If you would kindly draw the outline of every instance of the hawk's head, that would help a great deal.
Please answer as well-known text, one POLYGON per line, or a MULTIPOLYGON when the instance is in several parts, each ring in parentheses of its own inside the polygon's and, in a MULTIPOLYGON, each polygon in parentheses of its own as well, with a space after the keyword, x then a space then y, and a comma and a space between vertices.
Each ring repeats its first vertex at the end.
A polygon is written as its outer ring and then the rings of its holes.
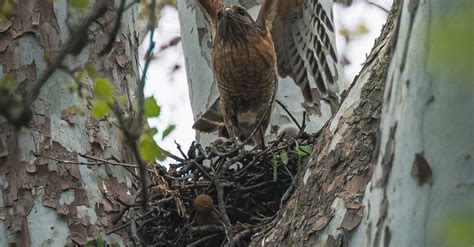
POLYGON ((216 14, 217 23, 217 27, 216 38, 224 42, 240 42, 248 40, 249 35, 255 35, 258 30, 258 28, 255 22, 245 8, 241 6, 235 5, 226 5, 218 10, 216 14))

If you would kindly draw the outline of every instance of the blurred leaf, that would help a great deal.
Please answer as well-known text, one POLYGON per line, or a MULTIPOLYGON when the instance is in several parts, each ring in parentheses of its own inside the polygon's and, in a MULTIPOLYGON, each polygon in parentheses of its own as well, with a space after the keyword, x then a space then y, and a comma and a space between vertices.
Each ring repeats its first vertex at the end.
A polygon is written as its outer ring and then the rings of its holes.
POLYGON ((461 210, 456 214, 445 217, 432 228, 433 233, 436 238, 441 238, 437 240, 440 240, 444 242, 445 246, 471 246, 474 242, 474 210, 461 210))
POLYGON ((0 0, 0 21, 2 21, 10 14, 13 9, 13 6, 10 0, 0 0))
POLYGON ((462 73, 472 73, 473 66, 474 48, 473 49, 474 39, 472 24, 474 21, 474 15, 471 9, 462 10, 458 14, 452 15, 450 11, 449 15, 443 18, 444 21, 439 25, 433 26, 432 34, 430 38, 432 55, 429 56, 429 60, 428 62, 432 70, 436 70, 440 68, 445 69, 460 69, 462 73))
POLYGON ((1 79, 0 82, 0 86, 6 89, 11 92, 15 91, 18 85, 18 84, 14 79, 10 73, 6 73, 1 79))
POLYGON ((107 114, 110 110, 110 109, 107 103, 103 101, 98 101, 96 100, 93 104, 91 111, 91 115, 98 119, 101 118, 107 114))
POLYGON ((127 97, 123 95, 120 95, 117 99, 117 101, 120 106, 124 106, 125 105, 127 101, 127 97))
POLYGON ((87 9, 88 5, 88 0, 70 0, 68 1, 70 5, 77 9, 82 10, 83 10, 87 9))
POLYGON ((345 27, 341 27, 339 30, 339 34, 345 38, 346 39, 350 38, 351 34, 350 36, 350 31, 345 27))
POLYGON ((73 114, 81 114, 83 113, 81 109, 77 106, 75 105, 73 105, 65 109, 68 113, 73 114))
POLYGON ((300 146, 296 141, 296 145, 295 150, 298 155, 298 156, 303 157, 311 154, 312 152, 312 147, 310 145, 306 145, 300 146))
POLYGON ((149 118, 150 117, 158 117, 160 113, 161 110, 153 96, 146 98, 144 102, 144 113, 145 117, 149 118))
POLYGON ((289 159, 288 154, 286 150, 282 150, 280 153, 280 158, 283 164, 286 165, 288 164, 289 159))
POLYGON ((88 241, 85 246, 86 247, 106 247, 106 241, 99 238, 97 239, 88 241))
POLYGON ((99 78, 95 80, 94 89, 94 94, 96 98, 97 99, 106 102, 111 102, 112 100, 113 91, 113 87, 108 81, 106 78, 99 78))
POLYGON ((153 138, 146 134, 144 134, 139 138, 138 147, 141 158, 146 161, 162 160, 166 159, 166 155, 164 154, 162 150, 156 143, 153 139, 153 138))
POLYGON ((367 26, 364 22, 360 22, 362 23, 359 23, 357 30, 358 34, 360 35, 364 35, 368 33, 369 31, 367 26))
POLYGON ((168 136, 176 127, 176 125, 169 125, 163 132, 162 136, 162 140, 168 136))
POLYGON ((85 69, 88 76, 93 80, 95 80, 97 77, 97 72, 95 68, 89 63, 88 62, 85 66, 85 69))
POLYGON ((146 130, 146 133, 150 136, 152 137, 158 133, 158 130, 155 126, 154 128, 150 128, 146 130))

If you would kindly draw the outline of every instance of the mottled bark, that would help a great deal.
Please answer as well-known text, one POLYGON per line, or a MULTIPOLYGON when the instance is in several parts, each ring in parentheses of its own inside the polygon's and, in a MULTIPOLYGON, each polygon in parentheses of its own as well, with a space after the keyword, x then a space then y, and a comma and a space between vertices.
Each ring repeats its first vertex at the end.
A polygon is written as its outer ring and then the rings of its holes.
POLYGON ((455 20, 464 20, 458 16, 468 13, 464 9, 473 8, 468 1, 448 2, 440 0, 432 1, 395 1, 388 22, 363 68, 336 115, 322 131, 312 159, 304 169, 296 192, 265 231, 254 236, 252 246, 323 246, 472 246, 472 220, 474 213, 472 206, 474 167, 472 159, 474 152, 472 127, 474 123, 473 115, 465 111, 474 105, 472 82, 472 57, 466 56, 473 49, 468 45, 455 42, 473 39, 465 36, 469 28, 466 24, 455 20), (449 52, 441 51, 447 46, 440 40, 440 32, 453 35, 448 40, 449 52))
POLYGON ((404 1, 394 54, 391 60, 386 82, 379 138, 380 148, 374 161, 375 165, 374 175, 365 194, 364 205, 368 205, 361 225, 348 241, 356 246, 472 246, 474 242, 473 235, 474 225, 474 141, 474 115, 472 111, 474 104, 474 76, 471 71, 474 66, 472 42, 474 42, 471 24, 473 20, 473 6, 471 0, 447 1, 442 0, 420 1, 404 1))
POLYGON ((253 245, 317 245, 338 246, 346 242, 345 238, 360 222, 367 207, 362 202, 366 186, 373 174, 373 159, 376 149, 384 85, 390 60, 390 52, 396 32, 398 12, 395 7, 389 17, 390 21, 385 27, 361 71, 349 91, 336 115, 322 130, 311 159, 301 172, 299 186, 292 197, 279 213, 277 218, 268 226, 269 230, 254 236, 253 245))
MULTIPOLYGON (((112 227, 112 212, 118 207, 110 199, 117 195, 126 202, 132 192, 130 172, 123 167, 100 164, 87 166, 79 163, 88 161, 78 154, 107 159, 111 158, 126 163, 131 163, 131 157, 121 140, 119 129, 105 119, 97 120, 89 114, 93 97, 91 89, 94 81, 85 76, 84 98, 79 97, 76 91, 69 89, 75 83, 69 73, 57 70, 49 79, 32 105, 33 117, 28 127, 18 131, 0 117, 0 183, 2 187, 0 202, 1 207, 0 246, 64 246, 83 245, 89 240, 100 238, 122 246, 129 245, 127 231, 106 235, 105 230, 112 227), (73 163, 58 162, 45 157, 69 161, 73 163)), ((53 56, 61 50, 71 34, 68 26, 74 29, 87 14, 88 10, 81 12, 67 5, 67 1, 33 1, 23 0, 15 4, 12 14, 0 24, 0 78, 10 75, 23 92, 29 91, 48 65, 44 56, 53 56)), ((84 42, 88 36, 92 40, 78 56, 68 55, 63 63, 68 69, 75 69, 89 63, 113 84, 117 95, 125 95, 131 101, 138 80, 137 37, 134 26, 137 8, 133 7, 124 13, 120 30, 111 52, 104 56, 97 56, 108 40, 116 14, 113 0, 108 2, 108 12, 83 35, 84 42)), ((90 0, 89 7, 93 7, 95 2, 90 0)))

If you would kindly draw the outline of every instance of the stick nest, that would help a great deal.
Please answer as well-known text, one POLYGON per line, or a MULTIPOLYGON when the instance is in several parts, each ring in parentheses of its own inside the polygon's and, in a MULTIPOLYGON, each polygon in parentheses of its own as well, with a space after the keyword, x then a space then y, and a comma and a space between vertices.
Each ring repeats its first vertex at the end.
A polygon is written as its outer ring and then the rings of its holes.
POLYGON ((236 144, 219 139, 205 148, 193 143, 186 154, 178 147, 183 158, 173 157, 177 162, 167 169, 158 165, 153 166, 151 174, 152 183, 149 187, 150 203, 149 211, 144 214, 136 212, 133 216, 129 213, 126 217, 130 224, 129 230, 134 241, 139 241, 147 245, 158 246, 247 246, 253 235, 265 229, 266 223, 270 222, 295 189, 298 173, 311 155, 311 149, 316 139, 316 135, 309 135, 301 131, 295 138, 281 137, 260 150, 245 150, 236 144))

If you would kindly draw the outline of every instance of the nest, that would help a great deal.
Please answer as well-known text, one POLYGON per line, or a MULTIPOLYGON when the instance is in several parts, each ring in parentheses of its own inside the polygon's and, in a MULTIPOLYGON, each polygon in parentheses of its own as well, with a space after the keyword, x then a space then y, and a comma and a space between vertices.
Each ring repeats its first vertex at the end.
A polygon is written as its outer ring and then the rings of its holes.
POLYGON ((269 143, 265 148, 258 150, 246 150, 234 143, 219 140, 204 148, 197 144, 193 143, 186 154, 177 146, 184 158, 174 157, 177 163, 171 164, 169 169, 156 165, 152 173, 153 183, 148 192, 152 209, 145 214, 132 220, 135 225, 135 230, 131 235, 138 235, 140 240, 147 245, 158 246, 220 246, 229 243, 236 246, 246 246, 250 241, 253 235, 264 230, 266 224, 272 220, 280 208, 294 191, 298 172, 311 153, 316 136, 300 132, 295 138, 283 137, 269 143))

